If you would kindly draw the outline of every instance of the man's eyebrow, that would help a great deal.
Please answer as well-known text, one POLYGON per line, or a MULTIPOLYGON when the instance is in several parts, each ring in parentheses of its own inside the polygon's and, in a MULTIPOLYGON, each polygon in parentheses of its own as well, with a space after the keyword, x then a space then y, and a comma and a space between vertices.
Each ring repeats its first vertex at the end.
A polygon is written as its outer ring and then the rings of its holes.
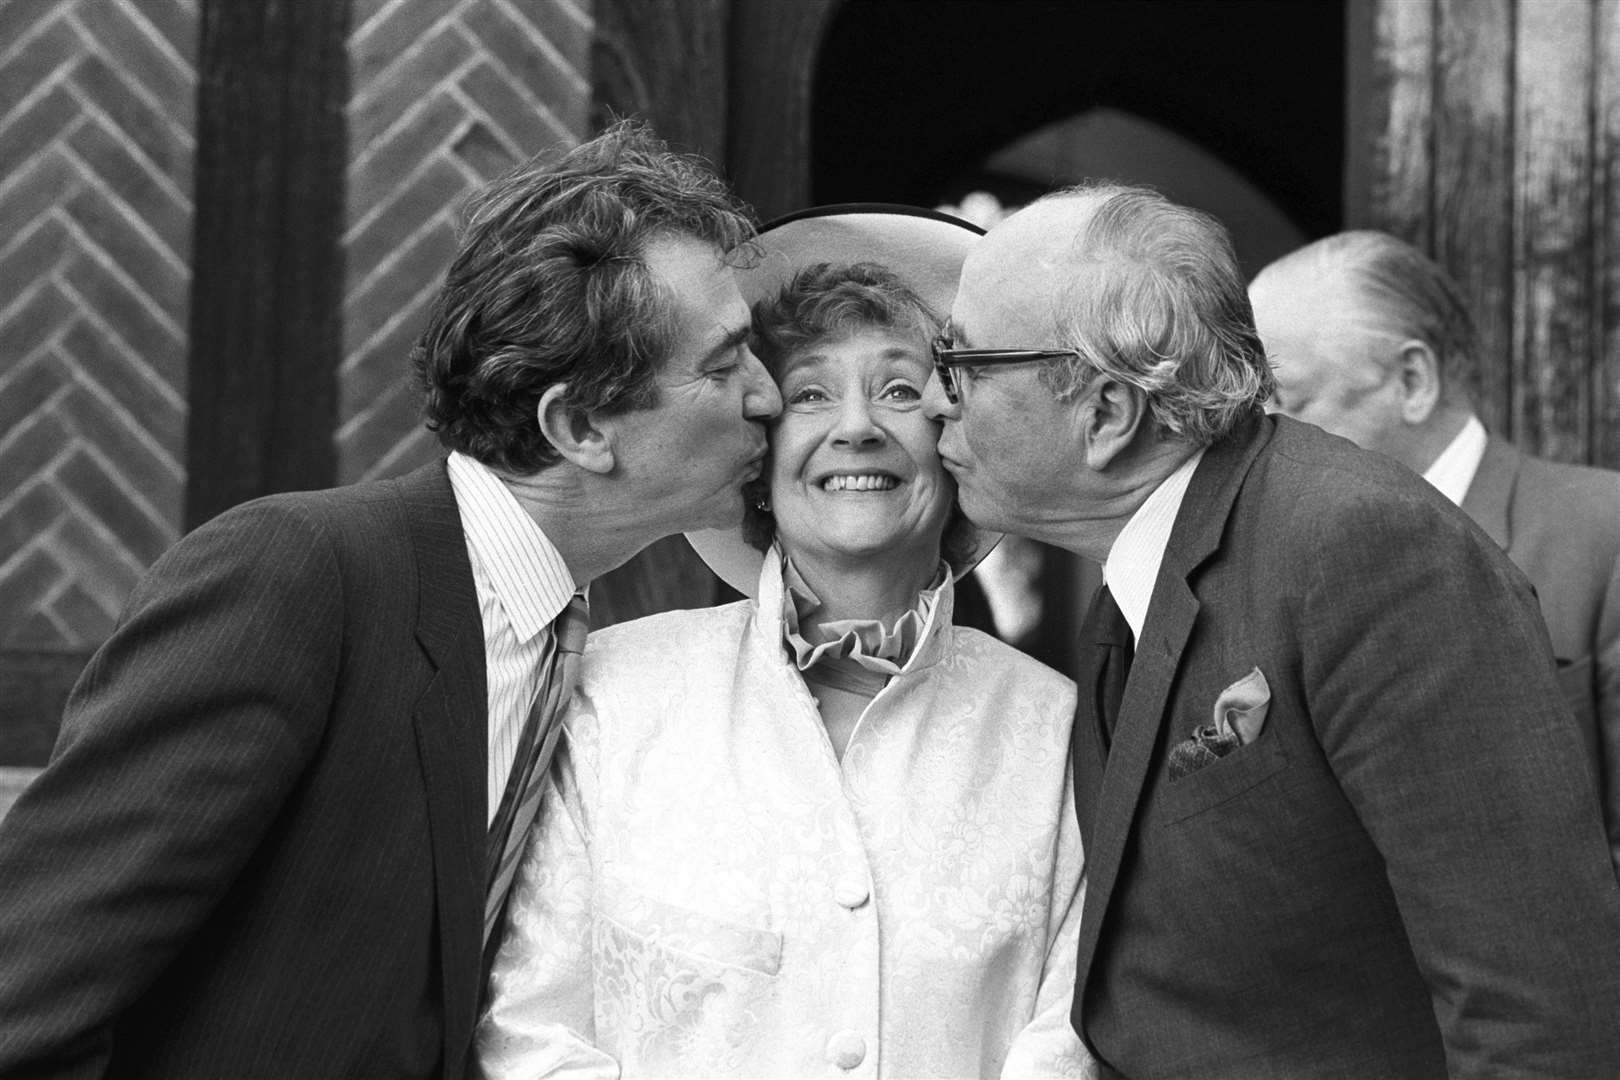
POLYGON ((744 324, 727 333, 724 338, 706 353, 701 360, 705 364, 715 362, 747 342, 751 333, 751 325, 744 324))

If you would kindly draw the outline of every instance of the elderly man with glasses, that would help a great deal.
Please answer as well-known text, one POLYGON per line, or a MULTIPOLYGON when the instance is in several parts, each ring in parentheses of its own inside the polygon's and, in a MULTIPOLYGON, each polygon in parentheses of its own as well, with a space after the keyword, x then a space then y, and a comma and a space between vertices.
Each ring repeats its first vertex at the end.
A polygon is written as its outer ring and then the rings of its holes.
POLYGON ((1530 587, 1499 550, 1453 506, 1400 466, 1262 408, 1274 386, 1226 234, 1214 220, 1140 189, 1099 185, 1053 194, 994 227, 969 256, 924 404, 944 424, 939 448, 967 514, 983 527, 1028 535, 1102 562, 1106 584, 1083 628, 1075 740, 1077 808, 1089 864, 1072 1021, 1107 1076, 1256 1078, 1612 1075, 1620 1055, 1620 903, 1591 784, 1530 587))

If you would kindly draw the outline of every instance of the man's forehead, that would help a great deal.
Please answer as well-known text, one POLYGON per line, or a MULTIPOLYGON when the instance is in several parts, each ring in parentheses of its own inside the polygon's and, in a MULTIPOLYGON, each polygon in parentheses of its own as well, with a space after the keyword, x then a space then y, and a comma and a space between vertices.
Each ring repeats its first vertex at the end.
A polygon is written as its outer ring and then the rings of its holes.
POLYGON ((1054 200, 1052 205, 1038 202, 995 228, 975 246, 966 260, 952 315, 952 326, 964 334, 1004 333, 1010 324, 1036 335, 1048 331, 1055 322, 1058 298, 1070 287, 1078 271, 1083 217, 1078 207, 1065 205, 1072 200, 1054 200))

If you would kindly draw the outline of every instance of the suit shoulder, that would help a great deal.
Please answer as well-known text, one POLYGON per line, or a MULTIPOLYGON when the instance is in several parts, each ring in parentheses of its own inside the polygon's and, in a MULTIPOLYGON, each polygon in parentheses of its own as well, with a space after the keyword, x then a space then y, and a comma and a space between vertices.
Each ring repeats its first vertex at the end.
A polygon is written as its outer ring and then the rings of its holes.
POLYGON ((1556 503, 1573 513, 1597 521, 1608 521, 1620 532, 1620 471, 1585 465, 1560 462, 1524 455, 1521 470, 1522 497, 1549 503, 1556 503))

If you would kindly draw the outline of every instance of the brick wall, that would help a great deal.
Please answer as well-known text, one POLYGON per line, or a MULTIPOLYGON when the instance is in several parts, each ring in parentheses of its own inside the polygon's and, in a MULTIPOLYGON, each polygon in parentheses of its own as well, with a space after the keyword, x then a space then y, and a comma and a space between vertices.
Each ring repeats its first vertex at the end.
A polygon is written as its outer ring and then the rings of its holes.
MULTIPOLYGON (((104 639, 140 573, 179 535, 185 482, 186 344, 199 0, 9 0, 0 8, 0 379, 0 767, 43 763, 67 692, 89 652, 104 639)), ((471 189, 537 150, 575 144, 588 129, 593 0, 352 0, 344 346, 337 444, 340 482, 401 472, 433 453, 406 378, 408 351, 453 247, 457 207, 471 189)))
POLYGON ((0 180, 0 764, 37 761, 48 748, 50 734, 22 721, 24 711, 57 706, 86 654, 106 635, 139 573, 177 536, 182 503, 186 330, 197 21, 196 0, 21 0, 0 7, 0 140, 6 165, 0 180))
POLYGON ((588 58, 593 29, 590 0, 519 3, 515 0, 356 0, 352 21, 350 131, 343 366, 340 388, 339 468, 343 481, 398 474, 435 454, 436 445, 420 424, 417 398, 407 379, 407 359, 429 301, 454 249, 456 212, 466 193, 517 162, 550 147, 575 145, 586 133, 590 100, 588 58))

